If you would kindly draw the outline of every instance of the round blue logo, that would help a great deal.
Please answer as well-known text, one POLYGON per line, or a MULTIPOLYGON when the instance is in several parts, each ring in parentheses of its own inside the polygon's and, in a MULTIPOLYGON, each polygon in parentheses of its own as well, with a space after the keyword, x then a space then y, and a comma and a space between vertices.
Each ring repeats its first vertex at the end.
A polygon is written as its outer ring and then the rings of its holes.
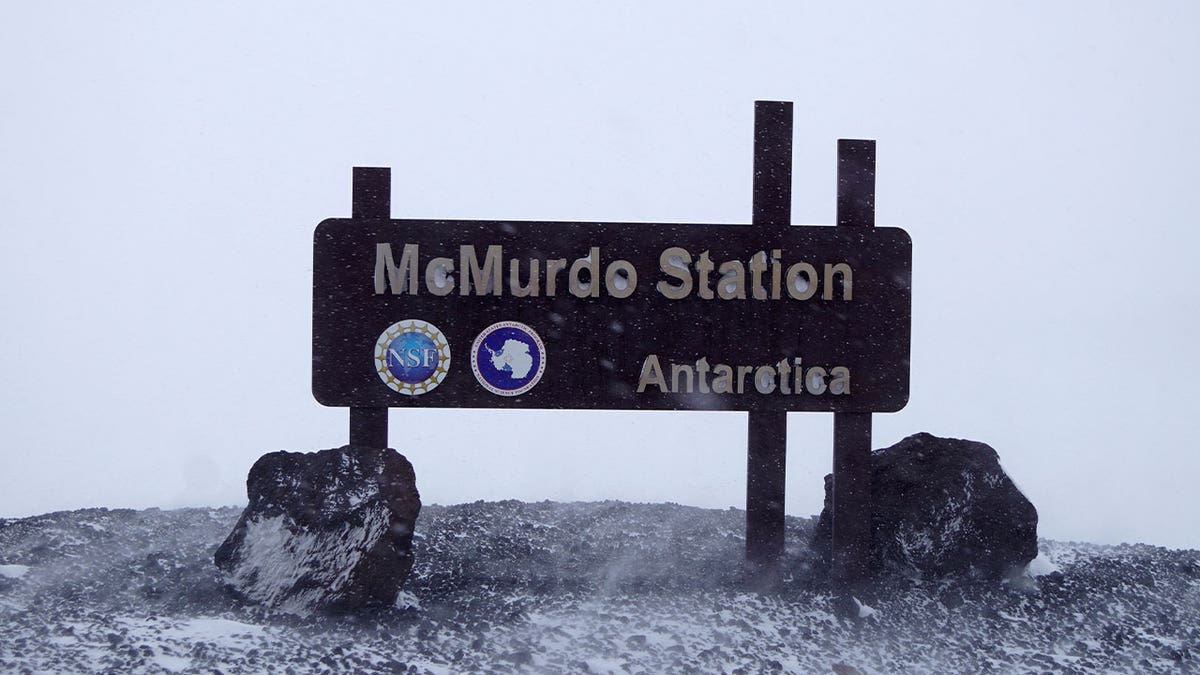
POLYGON ((396 337, 388 344, 386 356, 387 368, 394 377, 407 384, 415 384, 425 381, 436 371, 439 359, 439 351, 433 340, 425 334, 416 332, 406 332, 396 337))
POLYGON ((377 371, 381 379, 388 387, 401 394, 413 396, 428 392, 440 384, 448 372, 450 361, 450 350, 445 337, 436 326, 419 319, 406 319, 391 325, 381 334, 376 344, 374 358, 377 371))
POLYGON ((545 346, 540 337, 532 328, 522 323, 511 321, 506 321, 493 324, 480 333, 474 341, 471 352, 472 369, 479 383, 491 393, 503 396, 518 396, 532 389, 540 379, 545 370, 546 358, 545 346))

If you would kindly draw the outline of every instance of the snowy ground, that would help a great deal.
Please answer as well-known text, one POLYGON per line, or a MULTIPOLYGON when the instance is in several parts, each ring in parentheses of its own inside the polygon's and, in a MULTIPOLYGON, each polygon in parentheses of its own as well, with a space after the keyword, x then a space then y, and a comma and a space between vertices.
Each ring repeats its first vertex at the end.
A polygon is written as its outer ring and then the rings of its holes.
POLYGON ((417 564, 398 609, 352 617, 298 617, 241 605, 222 591, 210 558, 239 515, 238 508, 141 511, 92 509, 0 522, 0 672, 364 672, 832 672, 839 664, 865 672, 1062 672, 1077 671, 1200 672, 1200 551, 1172 551, 1143 545, 1111 547, 1044 541, 1035 570, 1046 575, 1013 584, 904 581, 867 600, 874 613, 859 622, 836 619, 827 593, 812 577, 806 539, 813 522, 789 518, 788 585, 780 595, 761 596, 744 592, 740 584, 743 512, 613 502, 578 504, 501 502, 425 508, 418 523, 417 564))

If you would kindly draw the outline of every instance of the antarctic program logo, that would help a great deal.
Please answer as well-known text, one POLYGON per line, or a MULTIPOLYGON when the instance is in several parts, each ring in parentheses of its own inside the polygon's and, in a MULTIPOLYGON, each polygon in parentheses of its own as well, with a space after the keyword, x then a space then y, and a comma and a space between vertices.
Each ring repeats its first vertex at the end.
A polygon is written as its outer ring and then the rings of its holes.
POLYGON ((522 323, 511 321, 502 321, 489 326, 476 337, 471 350, 471 365, 476 378, 485 389, 494 394, 502 396, 518 396, 532 389, 540 379, 545 369, 546 355, 545 347, 539 335, 530 327, 522 323))
POLYGON ((437 387, 446 377, 450 364, 450 350, 446 338, 436 326, 420 319, 406 319, 390 325, 380 336, 376 344, 374 358, 377 372, 387 386, 400 394, 414 396, 426 393, 437 387))

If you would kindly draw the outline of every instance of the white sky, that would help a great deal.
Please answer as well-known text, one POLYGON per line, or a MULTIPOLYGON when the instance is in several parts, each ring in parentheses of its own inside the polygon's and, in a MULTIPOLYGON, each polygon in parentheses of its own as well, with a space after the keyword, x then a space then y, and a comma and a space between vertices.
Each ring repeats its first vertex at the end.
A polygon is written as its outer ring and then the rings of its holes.
MULTIPOLYGON (((348 412, 318 406, 310 395, 311 234, 320 219, 349 216, 351 166, 392 166, 394 217, 701 222, 749 222, 754 99, 795 101, 794 222, 833 224, 837 138, 878 140, 877 223, 905 228, 915 241, 912 400, 902 413, 875 416, 876 448, 918 431, 987 441, 1041 513, 1041 533, 1052 538, 1200 547, 1196 432, 1200 293, 1192 280, 1200 233, 1195 201, 1200 130, 1200 5, 1188 2, 927 3, 920 8, 836 3, 699 3, 586 2, 437 3, 21 3, 6 10, 0 39, 0 517, 90 506, 166 507, 244 502, 245 471, 264 451, 332 448, 346 441, 348 412)), ((413 461, 425 502, 454 503, 478 499, 671 501, 713 507, 745 504, 745 414, 676 413, 392 411, 390 443, 413 461)), ((788 513, 816 514, 831 461, 832 415, 794 414, 789 417, 788 513)))

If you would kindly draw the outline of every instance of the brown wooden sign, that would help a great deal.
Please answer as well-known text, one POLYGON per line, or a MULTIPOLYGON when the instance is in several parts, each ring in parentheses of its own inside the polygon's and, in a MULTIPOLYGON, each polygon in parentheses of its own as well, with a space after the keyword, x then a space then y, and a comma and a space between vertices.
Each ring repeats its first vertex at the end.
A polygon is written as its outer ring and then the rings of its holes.
POLYGON ((314 245, 313 388, 317 401, 330 406, 410 407, 765 410, 848 412, 896 411, 908 398, 910 314, 911 242, 905 231, 896 228, 772 227, 754 225, 330 219, 317 226, 314 245), (524 327, 507 331, 488 328, 505 324, 524 327))
POLYGON ((778 588, 783 574, 787 411, 834 412, 832 574, 842 611, 855 615, 853 598, 869 557, 871 413, 899 411, 908 401, 911 318, 911 239, 902 229, 874 227, 875 143, 864 139, 838 141, 837 226, 790 225, 792 103, 756 102, 752 225, 431 220, 391 220, 389 169, 355 168, 352 218, 319 223, 314 236, 313 393, 322 405, 350 407, 350 444, 388 446, 387 412, 390 407, 707 410, 748 410, 746 545, 748 586, 759 589, 778 588))

